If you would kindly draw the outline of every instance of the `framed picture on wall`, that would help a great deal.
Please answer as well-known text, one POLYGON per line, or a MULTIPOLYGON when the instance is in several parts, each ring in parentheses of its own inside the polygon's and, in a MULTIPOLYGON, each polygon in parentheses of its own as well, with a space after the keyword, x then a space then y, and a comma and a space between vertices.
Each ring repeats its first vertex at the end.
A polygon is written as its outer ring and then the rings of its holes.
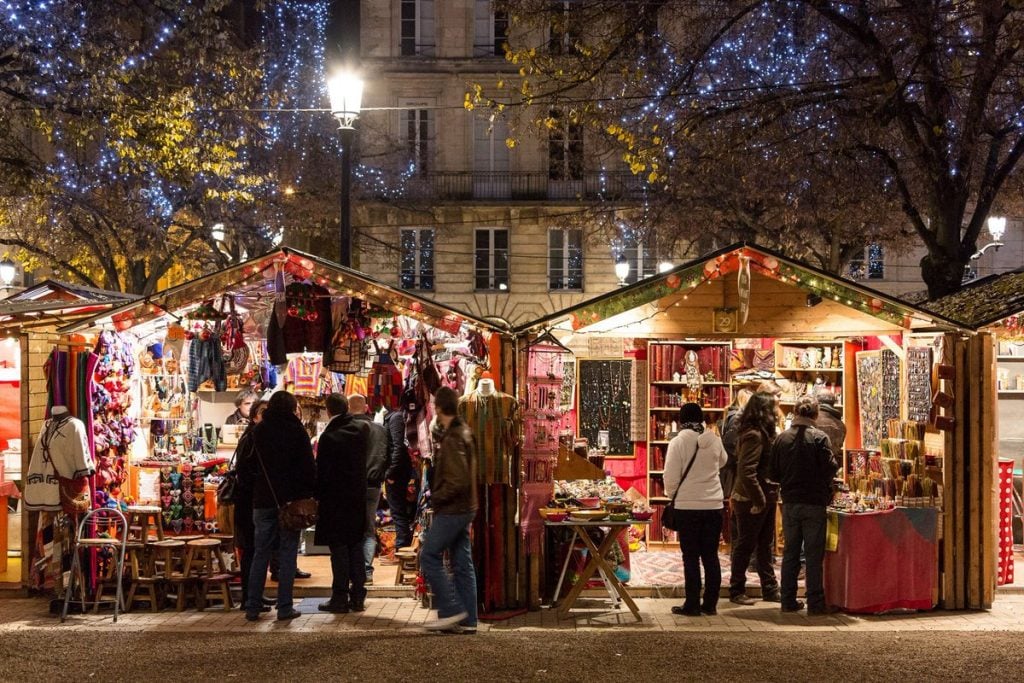
POLYGON ((582 358, 577 360, 577 395, 579 399, 577 415, 577 435, 587 439, 592 448, 607 444, 607 457, 633 458, 635 454, 634 445, 631 438, 632 404, 631 379, 633 361, 628 359, 596 358, 582 358))

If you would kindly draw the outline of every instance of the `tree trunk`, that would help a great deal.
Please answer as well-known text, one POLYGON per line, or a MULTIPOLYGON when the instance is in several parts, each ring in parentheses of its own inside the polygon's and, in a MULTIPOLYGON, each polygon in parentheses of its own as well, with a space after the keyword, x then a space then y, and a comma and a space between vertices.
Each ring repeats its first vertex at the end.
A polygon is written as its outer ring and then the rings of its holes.
POLYGON ((935 252, 931 251, 920 260, 922 277, 927 287, 929 299, 935 299, 955 292, 961 289, 963 278, 970 259, 957 254, 953 256, 944 251, 935 252))

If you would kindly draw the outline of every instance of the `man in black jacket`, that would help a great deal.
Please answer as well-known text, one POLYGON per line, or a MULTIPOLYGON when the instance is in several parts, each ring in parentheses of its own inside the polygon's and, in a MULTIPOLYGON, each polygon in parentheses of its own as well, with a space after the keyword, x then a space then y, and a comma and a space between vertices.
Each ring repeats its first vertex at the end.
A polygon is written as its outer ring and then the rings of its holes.
POLYGON ((404 410, 395 410, 388 413, 385 418, 389 463, 385 478, 386 490, 386 498, 396 532, 395 549, 411 546, 413 538, 412 528, 416 510, 416 492, 418 484, 406 442, 406 418, 404 410))
POLYGON ((777 437, 772 447, 768 475, 769 479, 780 483, 783 503, 783 528, 785 543, 782 566, 781 589, 781 608, 783 612, 795 612, 803 608, 803 603, 796 598, 801 546, 806 556, 806 590, 809 614, 827 614, 829 610, 825 602, 823 583, 823 567, 826 532, 826 508, 832 498, 832 481, 839 468, 827 436, 814 425, 819 412, 818 402, 812 396, 803 396, 796 402, 792 426, 777 437))
POLYGON ((324 402, 331 419, 319 439, 317 450, 316 497, 319 503, 315 537, 316 544, 329 546, 332 571, 332 595, 329 601, 320 605, 318 610, 336 613, 360 612, 365 610, 365 569, 363 563, 363 545, 366 517, 366 458, 369 429, 367 423, 348 413, 348 401, 340 394, 330 394, 324 402))
POLYGON ((372 416, 367 413, 367 403, 365 397, 357 393, 348 397, 349 414, 356 420, 367 425, 366 474, 367 481, 366 498, 366 525, 363 549, 366 580, 366 585, 373 584, 373 561, 376 549, 376 514, 381 494, 381 490, 388 466, 388 434, 385 428, 373 421, 372 416))
POLYGON ((252 622, 259 619, 268 567, 272 550, 276 548, 280 562, 277 600, 278 620, 291 619, 301 615, 292 605, 296 560, 301 532, 280 528, 278 522, 279 507, 288 502, 312 497, 315 481, 315 465, 310 439, 300 419, 297 401, 293 395, 280 390, 271 396, 261 422, 251 431, 254 446, 253 503, 253 518, 255 529, 255 547, 250 575, 246 618, 252 622))

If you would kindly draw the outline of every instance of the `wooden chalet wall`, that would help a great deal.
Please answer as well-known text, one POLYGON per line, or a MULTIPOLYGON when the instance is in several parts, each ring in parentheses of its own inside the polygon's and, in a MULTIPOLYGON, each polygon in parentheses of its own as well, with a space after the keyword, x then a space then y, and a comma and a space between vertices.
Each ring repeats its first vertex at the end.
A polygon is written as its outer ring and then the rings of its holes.
POLYGON ((948 609, 986 609, 991 607, 995 592, 996 524, 996 501, 997 406, 995 366, 995 337, 990 333, 981 333, 971 337, 949 334, 943 337, 943 363, 955 367, 955 379, 945 382, 944 390, 953 393, 955 426, 945 433, 944 502, 942 557, 941 604, 948 609))
POLYGON ((669 296, 659 301, 615 316, 587 328, 587 332, 609 331, 618 336, 641 336, 653 338, 678 338, 696 336, 704 338, 759 337, 785 337, 794 338, 830 336, 841 337, 900 333, 905 330, 898 325, 884 321, 839 301, 824 299, 817 306, 807 307, 807 290, 755 273, 751 274, 750 309, 747 322, 739 326, 736 333, 726 334, 714 332, 713 311, 717 308, 739 308, 737 280, 735 274, 700 285, 690 293, 669 296), (653 306, 658 306, 663 311, 655 314, 653 306))

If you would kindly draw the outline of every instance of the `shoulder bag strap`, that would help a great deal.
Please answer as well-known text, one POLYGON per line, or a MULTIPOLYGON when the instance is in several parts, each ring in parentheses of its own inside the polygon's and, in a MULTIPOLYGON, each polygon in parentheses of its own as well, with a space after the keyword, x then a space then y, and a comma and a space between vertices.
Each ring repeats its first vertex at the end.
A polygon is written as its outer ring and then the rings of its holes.
POLYGON ((678 492, 689 473, 696 459, 697 453, 699 449, 699 443, 694 451, 694 453, 684 471, 681 479, 676 489, 671 498, 671 503, 674 507, 678 492))
POLYGON ((259 462, 260 468, 268 485, 270 491, 277 507, 280 508, 281 506, 277 497, 273 486, 270 480, 265 467, 259 450, 255 443, 253 443, 253 449, 259 462))

